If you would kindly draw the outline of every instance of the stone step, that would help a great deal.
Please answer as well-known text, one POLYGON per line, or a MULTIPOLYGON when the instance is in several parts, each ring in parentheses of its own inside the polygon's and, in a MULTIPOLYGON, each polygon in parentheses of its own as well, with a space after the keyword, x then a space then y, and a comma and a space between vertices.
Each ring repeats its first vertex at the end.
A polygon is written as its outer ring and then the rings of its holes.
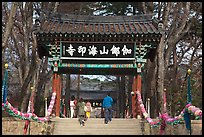
POLYGON ((134 134, 132 133, 137 134, 141 134, 141 129, 115 129, 109 128, 111 129, 105 128, 101 128, 95 129, 83 127, 79 127, 75 129, 57 129, 55 132, 55 134, 62 133, 66 134, 70 135, 69 134, 81 133, 85 133, 100 134, 105 134, 109 133, 114 134, 134 134))
MULTIPOLYGON (((122 126, 127 124, 130 125, 138 125, 139 127, 140 123, 127 123, 123 122, 125 123, 120 123, 112 121, 113 122, 107 124, 116 125, 122 126)), ((57 126, 58 124, 59 123, 59 124, 65 126, 63 125, 68 126, 72 125, 71 126, 77 125, 80 123, 77 121, 75 122, 66 122, 68 123, 64 122, 63 123, 57 122, 56 123, 57 126)), ((98 125, 96 126, 104 125, 104 122, 99 122, 101 123, 97 122, 92 122, 86 121, 85 124, 90 125, 98 125)))
MULTIPOLYGON (((86 124, 84 125, 88 128, 103 128, 104 126, 108 126, 110 128, 116 128, 114 129, 118 128, 131 129, 133 129, 141 126, 139 125, 121 125, 123 126, 117 125, 110 125, 112 124, 104 125, 96 125, 86 124)), ((56 129, 61 128, 77 128, 81 125, 79 123, 76 125, 70 126, 62 125, 64 126, 60 125, 55 125, 55 127, 56 129)))
MULTIPOLYGON (((141 127, 139 126, 133 125, 129 126, 131 125, 126 126, 128 125, 121 126, 113 125, 110 124, 106 125, 91 125, 85 124, 85 127, 88 128, 97 129, 95 130, 99 129, 103 129, 101 128, 108 129, 106 128, 117 129, 130 129, 130 130, 134 129, 138 127, 141 127)), ((72 127, 73 126, 65 126, 67 125, 63 126, 55 125, 55 129, 57 130, 58 129, 62 130, 63 129, 67 130, 68 129, 73 129, 74 130, 78 128, 79 127, 81 126, 79 124, 72 127)))
POLYGON ((57 118, 53 121, 55 121, 55 124, 54 135, 142 135, 142 133, 139 119, 129 119, 113 118, 111 122, 108 125, 104 124, 104 118, 91 118, 86 121, 84 127, 82 127, 79 125, 78 118, 72 118, 74 119, 68 118, 57 118))
POLYGON ((143 134, 139 134, 138 132, 124 132, 126 133, 122 132, 106 132, 108 131, 104 132, 99 132, 95 133, 95 132, 90 131, 88 132, 65 132, 67 133, 61 132, 56 132, 52 135, 141 135, 143 134))
MULTIPOLYGON (((96 131, 108 131, 106 130, 111 131, 138 131, 141 130, 136 128, 132 129, 129 129, 125 128, 127 129, 115 128, 108 127, 104 128, 105 127, 101 128, 95 128, 91 130, 96 131)), ((70 132, 75 131, 86 131, 92 128, 86 127, 87 126, 81 127, 80 126, 77 128, 57 128, 57 131, 72 131, 70 132)))
POLYGON ((102 130, 94 131, 91 129, 90 130, 82 131, 76 130, 78 131, 56 131, 52 134, 55 135, 61 135, 59 134, 66 135, 71 135, 75 134, 75 135, 79 134, 83 134, 96 135, 110 135, 108 134, 115 135, 113 134, 118 135, 142 135, 142 132, 140 131, 134 130, 136 131, 126 131, 110 130, 104 130, 106 131, 102 130))
MULTIPOLYGON (((132 121, 138 122, 142 120, 138 119, 127 119, 117 118, 113 118, 112 120, 120 122, 128 122, 126 121, 134 122, 132 121)), ((51 120, 56 121, 65 122, 68 121, 76 121, 79 119, 77 118, 56 118, 51 120)), ((87 119, 90 121, 104 121, 104 118, 91 118, 87 119)))
MULTIPOLYGON (((108 124, 109 127, 114 128, 130 128, 139 127, 142 125, 138 124, 115 124, 109 123, 111 124, 108 124)), ((56 129, 57 127, 62 128, 75 128, 79 127, 80 124, 78 123, 70 124, 72 123, 66 124, 67 123, 62 124, 59 123, 55 124, 56 129)), ((86 127, 95 128, 97 128, 107 126, 107 125, 103 124, 105 123, 99 124, 95 124, 85 123, 86 127)))

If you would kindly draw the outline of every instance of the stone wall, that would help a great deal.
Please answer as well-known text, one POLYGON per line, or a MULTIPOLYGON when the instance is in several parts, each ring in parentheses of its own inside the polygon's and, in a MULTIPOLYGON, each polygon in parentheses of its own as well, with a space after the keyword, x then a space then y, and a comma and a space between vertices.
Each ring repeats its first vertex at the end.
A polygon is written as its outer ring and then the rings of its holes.
MULTIPOLYGON (((11 117, 3 117, 2 120, 2 135, 23 135, 24 127, 25 124, 25 120, 22 120, 11 117)), ((54 122, 42 122, 44 123, 32 121, 30 123, 30 134, 28 129, 27 135, 28 134, 33 135, 45 135, 52 134, 54 130, 54 122)))
MULTIPOLYGON (((165 129, 165 133, 163 134, 168 135, 190 135, 188 130, 186 129, 185 124, 184 122, 183 124, 171 125, 167 124, 166 128, 165 129)), ((145 135, 159 135, 160 132, 159 127, 151 127, 149 123, 145 122, 141 122, 143 123, 141 124, 143 128, 142 128, 144 136, 145 135)), ((202 120, 191 120, 191 126, 192 128, 191 135, 202 135, 202 120)))
MULTIPOLYGON (((10 117, 4 117, 6 118, 2 118, 2 135, 23 135, 23 129, 25 124, 25 120, 21 120, 10 117)), ((30 123, 30 135, 52 135, 54 130, 54 120, 51 120, 51 121, 43 123, 32 121, 30 123)), ((187 131, 184 123, 182 124, 174 125, 174 126, 167 124, 165 131, 165 135, 189 135, 188 129, 187 131)), ((159 135, 159 127, 151 127, 149 123, 143 121, 141 123, 143 134, 144 135, 159 135)), ((192 135, 202 135, 202 120, 193 120, 191 121, 192 131, 192 135)))

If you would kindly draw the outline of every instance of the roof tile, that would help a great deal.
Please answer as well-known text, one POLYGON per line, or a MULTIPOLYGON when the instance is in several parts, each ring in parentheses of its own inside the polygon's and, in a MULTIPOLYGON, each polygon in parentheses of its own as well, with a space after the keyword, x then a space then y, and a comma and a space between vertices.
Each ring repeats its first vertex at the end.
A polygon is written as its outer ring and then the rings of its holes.
POLYGON ((86 34, 158 34, 159 32, 157 25, 158 21, 157 23, 150 15, 130 16, 96 16, 78 15, 74 15, 68 14, 66 15, 60 16, 61 18, 54 16, 54 15, 49 18, 44 18, 41 22, 41 27, 39 31, 36 33, 58 33, 56 34, 65 33, 86 34))

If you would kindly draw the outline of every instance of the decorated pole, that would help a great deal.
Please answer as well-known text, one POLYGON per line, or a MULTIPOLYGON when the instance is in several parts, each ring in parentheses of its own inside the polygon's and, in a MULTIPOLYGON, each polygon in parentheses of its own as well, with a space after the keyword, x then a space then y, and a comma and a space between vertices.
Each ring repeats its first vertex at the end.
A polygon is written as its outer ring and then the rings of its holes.
POLYGON ((150 117, 150 98, 147 99, 148 112, 148 117, 150 117))
POLYGON ((165 114, 167 110, 166 105, 166 88, 164 88, 164 112, 165 114))
POLYGON ((47 98, 45 98, 45 118, 47 115, 47 98))
POLYGON ((166 88, 164 88, 164 90, 163 94, 164 98, 163 97, 164 101, 163 99, 164 103, 163 106, 164 104, 163 110, 164 108, 163 113, 164 114, 161 114, 160 118, 161 116, 161 122, 160 131, 160 135, 164 135, 166 126, 166 122, 165 115, 167 114, 166 111, 167 111, 166 106, 166 88))
POLYGON ((188 91, 187 98, 188 96, 187 100, 187 103, 190 104, 191 104, 191 93, 190 80, 190 76, 191 70, 189 68, 187 72, 188 73, 187 77, 188 75, 188 91))
MULTIPOLYGON (((190 115, 192 114, 189 113, 187 107, 184 113, 184 118, 186 125, 187 131, 188 129, 191 136, 191 122, 190 115)), ((187 72, 187 76, 188 82, 187 80, 188 85, 186 86, 188 86, 187 93, 187 104, 191 104, 191 96, 190 81, 190 75, 191 71, 189 68, 187 72)))
MULTIPOLYGON (((33 91, 33 87, 31 87, 31 95, 29 101, 28 108, 27 109, 27 113, 33 113, 34 112, 33 103, 33 98, 34 94, 33 91)), ((24 129, 24 135, 26 135, 27 134, 27 130, 28 130, 28 135, 30 135, 30 120, 26 120, 25 122, 24 129)))
POLYGON ((3 83, 2 90, 2 97, 3 103, 6 103, 7 97, 8 88, 7 88, 8 74, 8 65, 6 62, 5 67, 5 71, 3 83))

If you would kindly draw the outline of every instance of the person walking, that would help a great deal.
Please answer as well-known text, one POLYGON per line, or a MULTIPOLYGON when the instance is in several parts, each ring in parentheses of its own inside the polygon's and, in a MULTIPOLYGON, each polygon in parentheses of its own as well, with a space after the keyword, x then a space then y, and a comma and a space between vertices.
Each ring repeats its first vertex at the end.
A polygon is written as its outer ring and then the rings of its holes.
POLYGON ((110 93, 107 94, 107 95, 103 100, 102 106, 104 110, 104 114, 105 118, 104 123, 107 124, 108 124, 109 121, 112 121, 112 110, 113 100, 110 96, 110 93))
POLYGON ((92 107, 90 102, 88 101, 87 101, 85 106, 86 118, 90 118, 90 114, 92 111, 92 107))
POLYGON ((70 109, 71 113, 70 118, 74 118, 74 116, 76 105, 74 99, 75 101, 75 96, 71 96, 70 105, 70 109))
POLYGON ((84 126, 85 126, 85 113, 84 109, 85 107, 85 103, 83 102, 83 98, 80 98, 77 104, 78 112, 78 119, 81 127, 84 126))
POLYGON ((78 102, 76 98, 74 100, 75 107, 74 108, 74 118, 77 118, 77 112, 78 114, 77 109, 77 102, 78 102))

